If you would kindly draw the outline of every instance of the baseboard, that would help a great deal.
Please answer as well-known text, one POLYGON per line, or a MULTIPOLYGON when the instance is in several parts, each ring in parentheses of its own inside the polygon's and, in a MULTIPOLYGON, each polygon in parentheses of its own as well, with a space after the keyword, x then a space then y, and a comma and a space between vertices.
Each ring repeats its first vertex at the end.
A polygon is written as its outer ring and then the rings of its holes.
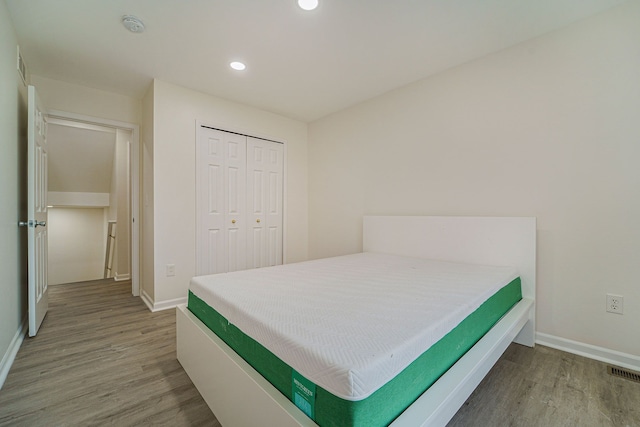
POLYGON ((155 302, 143 289, 140 296, 151 312, 161 311, 174 308, 181 304, 187 304, 187 297, 185 297, 169 300, 159 302, 155 302))
POLYGON ((181 304, 186 304, 187 302, 187 298, 185 295, 185 297, 169 300, 158 302, 154 302, 153 309, 152 311, 160 311, 174 308, 181 304))
POLYGON ((140 293, 140 297, 148 308, 149 310, 153 312, 153 300, 144 289, 140 293))
POLYGON ((121 281, 130 280, 130 274, 120 274, 116 273, 114 277, 114 280, 117 281, 121 281))
POLYGON ((9 346, 0 363, 0 390, 2 388, 17 354, 26 335, 28 324, 28 318, 25 318, 20 327, 14 336, 9 346))
POLYGON ((616 351, 559 337, 537 332, 536 335, 536 343, 542 345, 585 357, 614 365, 624 368, 640 371, 640 357, 634 355, 616 351))

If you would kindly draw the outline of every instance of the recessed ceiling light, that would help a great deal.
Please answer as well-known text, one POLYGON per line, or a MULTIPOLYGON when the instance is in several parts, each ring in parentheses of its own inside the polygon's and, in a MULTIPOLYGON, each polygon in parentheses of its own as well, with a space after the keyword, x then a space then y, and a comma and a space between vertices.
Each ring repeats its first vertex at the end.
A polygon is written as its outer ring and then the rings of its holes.
POLYGON ((313 10, 318 7, 318 0, 298 0, 298 5, 303 9, 308 11, 313 10))
POLYGON ((122 17, 122 22, 125 27, 131 32, 136 33, 141 33, 145 31, 145 26, 142 20, 132 15, 126 15, 122 17))
POLYGON ((240 71, 242 71, 246 69, 246 65, 244 63, 236 61, 230 63, 230 67, 235 70, 240 71))

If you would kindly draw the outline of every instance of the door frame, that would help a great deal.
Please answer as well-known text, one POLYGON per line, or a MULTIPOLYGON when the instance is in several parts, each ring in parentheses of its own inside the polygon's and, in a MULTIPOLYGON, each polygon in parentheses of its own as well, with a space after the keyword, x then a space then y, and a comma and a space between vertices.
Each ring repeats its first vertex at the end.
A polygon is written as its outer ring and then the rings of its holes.
POLYGON ((140 146, 139 125, 131 123, 89 116, 57 110, 48 110, 48 116, 53 118, 74 121, 86 124, 109 127, 131 131, 130 160, 130 188, 131 206, 129 219, 131 228, 131 276, 132 286, 131 291, 134 296, 140 295, 140 195, 140 146))

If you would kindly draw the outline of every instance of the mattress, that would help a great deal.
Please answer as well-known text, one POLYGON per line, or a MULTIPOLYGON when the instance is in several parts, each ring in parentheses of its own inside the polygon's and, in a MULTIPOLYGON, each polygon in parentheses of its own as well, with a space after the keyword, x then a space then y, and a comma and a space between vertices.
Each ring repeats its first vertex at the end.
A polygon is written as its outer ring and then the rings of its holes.
POLYGON ((193 278, 190 285, 189 309, 269 381, 320 425, 385 425, 392 421, 479 339, 521 296, 519 279, 513 268, 470 265, 370 253, 362 253, 280 266, 193 278))

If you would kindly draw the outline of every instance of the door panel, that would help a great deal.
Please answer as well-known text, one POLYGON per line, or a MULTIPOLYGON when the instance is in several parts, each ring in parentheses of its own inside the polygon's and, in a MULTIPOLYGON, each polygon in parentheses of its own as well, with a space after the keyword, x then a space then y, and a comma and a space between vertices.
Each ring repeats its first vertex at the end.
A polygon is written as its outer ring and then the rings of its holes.
POLYGON ((259 244, 255 239, 248 242, 248 268, 256 268, 282 264, 282 228, 283 220, 282 209, 283 187, 283 144, 247 137, 247 170, 254 179, 249 181, 247 188, 249 205, 248 210, 248 221, 255 234, 259 233, 261 237, 259 244))
POLYGON ((268 193, 269 207, 266 216, 266 220, 271 239, 266 248, 268 261, 268 265, 279 265, 283 263, 283 249, 282 245, 283 239, 283 194, 284 148, 282 144, 274 143, 269 143, 268 148, 268 164, 267 168, 269 175, 269 188, 268 193))
POLYGON ((200 126, 197 133, 196 176, 196 200, 196 275, 213 274, 244 269, 246 264, 246 234, 244 221, 246 202, 246 137, 200 126))
POLYGON ((225 209, 225 221, 228 263, 226 271, 231 272, 246 269, 246 225, 245 221, 246 201, 246 136, 223 132, 221 132, 224 140, 226 162, 225 163, 225 178, 227 199, 225 209))
POLYGON ((223 167, 224 161, 222 132, 205 128, 201 128, 198 133, 197 146, 197 162, 196 166, 197 176, 196 228, 197 232, 197 240, 196 275, 212 274, 226 271, 226 259, 224 255, 224 223, 224 172, 223 167))
POLYGON ((247 145, 247 167, 248 175, 253 179, 249 179, 247 184, 247 199, 249 203, 247 221, 252 231, 252 237, 248 242, 247 252, 248 262, 247 268, 258 268, 266 265, 266 254, 265 239, 262 238, 265 234, 266 219, 265 214, 266 193, 265 178, 266 171, 264 157, 264 148, 263 141, 252 138, 248 138, 247 145))
POLYGON ((27 176, 28 186, 28 222, 28 294, 29 316, 29 336, 35 336, 48 310, 47 249, 48 238, 46 226, 48 218, 47 207, 47 183, 48 151, 46 133, 47 129, 46 112, 33 86, 28 86, 28 159, 27 176))

